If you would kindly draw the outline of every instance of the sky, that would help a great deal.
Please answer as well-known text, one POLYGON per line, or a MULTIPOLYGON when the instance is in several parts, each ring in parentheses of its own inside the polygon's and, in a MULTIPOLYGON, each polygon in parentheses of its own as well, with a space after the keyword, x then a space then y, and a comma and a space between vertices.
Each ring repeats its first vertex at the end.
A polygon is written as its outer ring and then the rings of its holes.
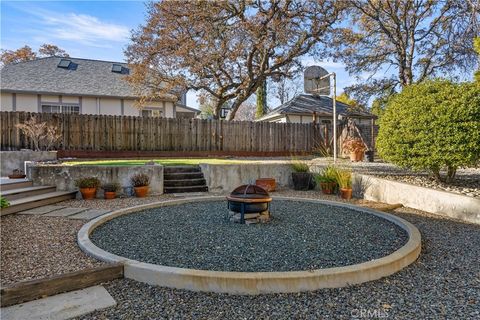
MULTIPOLYGON (((35 50, 43 43, 54 44, 67 51, 71 57, 115 61, 125 61, 123 52, 129 42, 130 33, 144 23, 146 18, 146 7, 143 1, 7 1, 1 0, 0 4, 1 16, 1 37, 0 41, 1 49, 12 50, 28 45, 35 50)), ((356 78, 349 76, 342 63, 325 60, 320 57, 306 57, 302 61, 305 66, 320 65, 330 72, 335 72, 337 76, 337 93, 341 93, 344 87, 351 85, 366 78, 367 75, 356 78)), ((198 108, 198 102, 195 92, 188 92, 187 97, 187 105, 198 108)), ((268 103, 270 107, 277 107, 280 102, 270 97, 268 103)))

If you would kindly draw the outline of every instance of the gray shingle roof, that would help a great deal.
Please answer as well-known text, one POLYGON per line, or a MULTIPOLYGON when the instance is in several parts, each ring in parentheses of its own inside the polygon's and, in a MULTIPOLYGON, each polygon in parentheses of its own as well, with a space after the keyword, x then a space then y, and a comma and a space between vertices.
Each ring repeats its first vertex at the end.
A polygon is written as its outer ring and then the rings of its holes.
POLYGON ((1 71, 1 91, 30 92, 48 94, 94 96, 106 96, 128 98, 133 98, 135 95, 132 88, 124 78, 128 71, 121 73, 112 72, 112 64, 119 64, 128 69, 128 65, 124 63, 74 58, 66 58, 72 61, 76 65, 67 69, 57 67, 62 58, 58 57, 48 57, 4 66, 1 71))
MULTIPOLYGON (((270 111, 268 114, 258 119, 259 121, 268 119, 278 115, 287 114, 311 114, 316 113, 320 116, 331 116, 333 113, 333 99, 326 96, 322 96, 306 94, 301 94, 296 96, 291 100, 270 111)), ((359 111, 351 112, 348 111, 349 105, 348 105, 338 101, 336 103, 337 114, 344 116, 351 115, 349 116, 370 117, 376 117, 368 112, 359 111)))

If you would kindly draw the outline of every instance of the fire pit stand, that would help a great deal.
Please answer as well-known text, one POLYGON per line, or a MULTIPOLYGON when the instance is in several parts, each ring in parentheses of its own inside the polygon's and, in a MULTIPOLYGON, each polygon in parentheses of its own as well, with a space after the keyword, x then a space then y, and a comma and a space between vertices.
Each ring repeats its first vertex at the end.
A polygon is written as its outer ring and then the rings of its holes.
POLYGON ((243 185, 235 189, 230 195, 226 197, 228 201, 228 208, 229 210, 240 214, 240 224, 246 224, 246 215, 251 214, 257 214, 256 221, 257 223, 261 216, 266 217, 261 221, 269 220, 270 218, 269 206, 272 199, 264 189, 256 185, 243 185))

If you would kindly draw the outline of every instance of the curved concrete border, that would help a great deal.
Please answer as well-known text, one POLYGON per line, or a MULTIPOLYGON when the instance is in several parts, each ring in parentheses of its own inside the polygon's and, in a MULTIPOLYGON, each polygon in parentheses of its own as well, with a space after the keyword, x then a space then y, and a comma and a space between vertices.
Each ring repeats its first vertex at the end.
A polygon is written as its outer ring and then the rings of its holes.
POLYGON ((141 262, 115 255, 98 248, 90 241, 89 236, 94 229, 110 220, 123 215, 150 208, 175 205, 191 202, 224 200, 224 197, 201 197, 153 203, 120 210, 101 216, 85 224, 78 233, 78 242, 81 249, 91 256, 106 262, 119 262, 124 263, 124 277, 151 284, 186 290, 238 294, 286 293, 291 292, 311 291, 323 288, 334 288, 363 283, 390 275, 400 270, 415 261, 421 252, 421 235, 417 228, 410 223, 396 216, 350 205, 326 201, 299 198, 273 197, 279 200, 304 201, 348 208, 377 216, 392 222, 403 229, 408 233, 409 239, 405 245, 388 256, 362 263, 347 266, 305 271, 279 272, 233 272, 198 270, 164 266, 141 262))

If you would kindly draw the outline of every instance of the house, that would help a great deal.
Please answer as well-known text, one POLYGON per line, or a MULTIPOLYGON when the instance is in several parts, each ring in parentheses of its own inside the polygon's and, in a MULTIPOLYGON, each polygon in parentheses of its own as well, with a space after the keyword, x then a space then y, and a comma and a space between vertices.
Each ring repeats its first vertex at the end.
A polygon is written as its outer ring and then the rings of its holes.
POLYGON ((42 112, 110 115, 145 116, 176 118, 194 118, 200 111, 186 106, 186 92, 179 95, 171 94, 162 99, 148 102, 140 109, 133 105, 138 98, 125 78, 129 73, 128 65, 124 63, 76 58, 48 57, 4 66, 1 71, 0 91, 1 95, 0 111, 9 111, 42 112))
MULTIPOLYGON (((330 123, 333 119, 333 99, 327 96, 323 96, 310 94, 299 94, 289 101, 272 110, 268 113, 257 120, 258 121, 262 121, 288 123, 311 123, 315 121, 318 123, 330 123)), ((336 104, 336 110, 339 119, 349 118, 354 119, 357 124, 369 124, 377 117, 366 111, 351 110, 352 108, 347 104, 337 101, 336 104)))
MULTIPOLYGON (((314 122, 318 124, 324 144, 328 144, 333 134, 333 99, 327 96, 311 94, 299 94, 289 101, 272 110, 268 113, 255 121, 262 121, 286 123, 301 123, 305 124, 314 122)), ((375 123, 376 116, 366 111, 358 110, 354 110, 347 104, 337 101, 336 104, 336 110, 338 119, 337 124, 337 130, 339 139, 338 144, 340 145, 348 137, 360 137, 371 151, 375 149, 375 142, 378 131, 378 127, 375 123)))

